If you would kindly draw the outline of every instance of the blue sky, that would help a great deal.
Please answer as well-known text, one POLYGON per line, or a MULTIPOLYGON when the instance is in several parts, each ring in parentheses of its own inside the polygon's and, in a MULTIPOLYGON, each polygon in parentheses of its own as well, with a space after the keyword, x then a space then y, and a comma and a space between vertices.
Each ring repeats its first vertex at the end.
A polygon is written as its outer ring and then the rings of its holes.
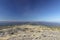
POLYGON ((60 22, 60 0, 0 0, 0 19, 1 21, 6 20, 10 21, 14 20, 19 21, 43 21, 56 22, 60 22))

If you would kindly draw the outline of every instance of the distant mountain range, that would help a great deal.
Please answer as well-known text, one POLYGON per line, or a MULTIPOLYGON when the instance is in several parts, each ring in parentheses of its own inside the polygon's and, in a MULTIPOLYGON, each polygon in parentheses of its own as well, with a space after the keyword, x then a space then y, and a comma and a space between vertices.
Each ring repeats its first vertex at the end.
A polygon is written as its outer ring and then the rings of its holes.
POLYGON ((7 26, 11 25, 9 26, 14 25, 18 25, 29 24, 36 25, 40 25, 51 26, 60 26, 60 23, 48 22, 0 22, 0 26, 7 26))

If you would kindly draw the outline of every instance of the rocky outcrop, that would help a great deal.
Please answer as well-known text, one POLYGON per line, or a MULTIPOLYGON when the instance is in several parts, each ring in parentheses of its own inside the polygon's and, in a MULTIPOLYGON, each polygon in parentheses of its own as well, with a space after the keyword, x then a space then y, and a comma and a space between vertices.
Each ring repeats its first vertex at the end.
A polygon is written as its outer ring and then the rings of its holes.
POLYGON ((0 40, 60 40, 60 32, 55 30, 51 30, 50 28, 37 26, 25 25, 23 26, 17 26, 13 28, 4 29, 0 30, 0 40))

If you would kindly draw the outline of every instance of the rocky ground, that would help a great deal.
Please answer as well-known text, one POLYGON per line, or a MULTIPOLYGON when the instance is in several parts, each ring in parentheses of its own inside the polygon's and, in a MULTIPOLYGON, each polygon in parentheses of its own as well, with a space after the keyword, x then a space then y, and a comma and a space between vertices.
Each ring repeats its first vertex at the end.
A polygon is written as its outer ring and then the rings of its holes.
POLYGON ((37 25, 33 26, 35 25, 22 25, 20 26, 16 26, 12 28, 9 28, 0 30, 0 40, 60 40, 60 31, 56 29, 52 30, 53 29, 43 26, 39 25, 35 26, 37 25))

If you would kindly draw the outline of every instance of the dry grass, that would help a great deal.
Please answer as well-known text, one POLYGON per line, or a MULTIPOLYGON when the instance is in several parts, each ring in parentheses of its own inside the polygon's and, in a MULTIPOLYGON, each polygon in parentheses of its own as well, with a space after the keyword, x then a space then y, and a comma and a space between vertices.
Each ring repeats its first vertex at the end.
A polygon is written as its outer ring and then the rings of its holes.
MULTIPOLYGON (((8 32, 10 33, 5 36, 1 37, 0 36, 0 40, 6 40, 10 38, 17 37, 20 35, 25 35, 24 38, 26 35, 24 34, 28 34, 33 38, 37 37, 35 38, 38 39, 38 37, 42 31, 46 31, 44 30, 51 31, 60 31, 60 28, 58 27, 50 27, 39 25, 35 26, 37 25, 20 25, 22 26, 18 26, 10 27, 6 29, 7 28, 0 30, 1 33, 1 31, 4 32, 8 32)), ((44 37, 45 37, 45 36, 44 35, 44 37)))

